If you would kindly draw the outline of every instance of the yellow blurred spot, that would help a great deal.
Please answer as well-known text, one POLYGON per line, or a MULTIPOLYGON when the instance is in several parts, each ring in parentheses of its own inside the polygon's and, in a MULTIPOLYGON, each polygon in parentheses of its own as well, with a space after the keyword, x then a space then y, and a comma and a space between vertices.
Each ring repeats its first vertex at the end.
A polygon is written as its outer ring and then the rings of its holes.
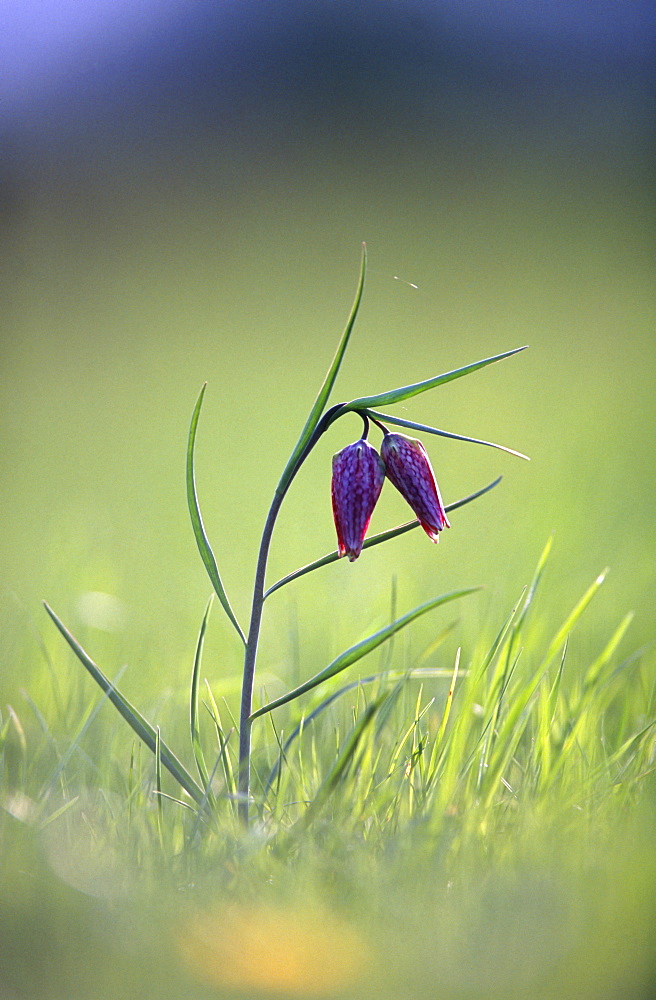
POLYGON ((197 914, 184 925, 178 935, 177 944, 186 964, 195 976, 213 985, 252 989, 270 993, 314 997, 330 996, 355 982, 369 965, 370 952, 360 935, 351 925, 324 910, 269 906, 254 907, 235 906, 219 911, 197 914))

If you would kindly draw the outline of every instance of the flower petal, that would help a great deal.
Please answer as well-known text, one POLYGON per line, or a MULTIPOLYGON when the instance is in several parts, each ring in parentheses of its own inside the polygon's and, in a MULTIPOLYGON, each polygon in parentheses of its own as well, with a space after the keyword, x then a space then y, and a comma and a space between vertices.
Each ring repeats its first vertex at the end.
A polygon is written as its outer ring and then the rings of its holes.
POLYGON ((434 542, 439 541, 439 532, 444 528, 450 526, 431 464, 423 444, 418 440, 396 433, 386 433, 380 452, 386 467, 386 475, 410 505, 427 535, 434 542))
POLYGON ((333 511, 338 540, 339 556, 347 555, 352 562, 359 556, 374 508, 380 494, 385 479, 385 466, 378 452, 363 438, 334 455, 332 466, 333 470, 331 491, 333 511))

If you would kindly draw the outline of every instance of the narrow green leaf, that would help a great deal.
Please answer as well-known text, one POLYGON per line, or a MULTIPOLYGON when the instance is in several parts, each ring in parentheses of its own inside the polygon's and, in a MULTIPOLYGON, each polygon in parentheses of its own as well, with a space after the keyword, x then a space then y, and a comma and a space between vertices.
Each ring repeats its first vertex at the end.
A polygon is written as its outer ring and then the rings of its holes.
POLYGON ((295 472, 296 467, 304 452, 320 420, 336 379, 344 357, 360 305, 366 272, 367 257, 365 244, 362 245, 362 252, 360 276, 352 309, 332 363, 325 378, 300 437, 284 470, 275 493, 280 494, 285 492, 295 472))
POLYGON ((193 813, 195 817, 198 811, 191 804, 165 792, 155 790, 155 795, 160 799, 164 799, 174 803, 193 813))
POLYGON ((615 653, 634 617, 633 612, 629 612, 624 618, 600 655, 589 668, 584 677, 584 688, 588 689, 597 682, 602 672, 615 653))
MULTIPOLYGON (((45 609, 68 644, 80 661, 134 731, 150 750, 155 754, 157 739, 156 730, 119 691, 92 660, 46 602, 44 602, 45 609)), ((160 740, 161 758, 162 763, 183 788, 198 802, 202 801, 204 792, 163 740, 160 740)))
POLYGON ((499 694, 493 714, 489 740, 487 741, 482 761, 483 766, 479 774, 479 788, 484 782, 488 788, 487 796, 483 800, 487 810, 490 806, 497 792, 498 785, 513 756, 528 722, 528 714, 526 710, 544 675, 541 664, 534 672, 530 680, 515 693, 510 708, 497 733, 496 728, 502 700, 520 655, 519 652, 509 671, 508 682, 499 694), (492 758, 492 746, 494 746, 494 755, 492 758))
POLYGON ((42 831, 48 826, 58 819, 74 805, 79 801, 80 795, 78 794, 67 801, 61 806, 48 815, 45 819, 41 821, 38 825, 39 830, 42 831))
POLYGON ((606 759, 603 766, 607 769, 616 763, 637 743, 656 726, 656 720, 652 720, 639 731, 630 736, 617 750, 606 759))
POLYGON ((432 609, 464 596, 470 595, 481 588, 475 587, 452 592, 433 599, 415 608, 398 619, 354 646, 345 651, 320 672, 287 694, 264 706, 251 715, 251 721, 260 716, 297 698, 326 680, 336 675, 369 653, 407 625, 432 609))
POLYGON ((230 756, 227 750, 227 744, 234 729, 229 730, 225 737, 222 726, 220 713, 211 688, 206 678, 205 684, 208 692, 209 703, 203 702, 215 726, 223 766, 226 785, 231 796, 236 796, 237 792, 236 780, 230 756))
POLYGON ((18 715, 11 705, 7 705, 8 716, 7 723, 12 725, 16 739, 16 744, 19 749, 21 757, 24 759, 27 754, 27 743, 23 726, 18 715))
POLYGON ((133 814, 134 797, 138 794, 138 784, 135 780, 135 745, 137 745, 140 753, 141 749, 141 744, 136 744, 133 739, 131 748, 130 761, 128 772, 128 792, 127 796, 128 818, 128 830, 131 830, 133 814))
MULTIPOLYGON (((205 789, 209 789, 209 779, 202 748, 200 733, 198 709, 199 699, 198 694, 199 690, 200 670, 205 634, 209 615, 215 595, 211 595, 205 610, 200 629, 195 651, 190 697, 190 719, 192 748, 201 780, 205 789)), ((210 789, 207 794, 211 805, 215 803, 210 789)))
POLYGON ((458 675, 461 651, 459 646, 456 655, 453 674, 446 700, 441 723, 436 738, 435 745, 431 759, 431 770, 432 772, 433 759, 441 745, 445 734, 455 690, 456 683, 458 675))
POLYGON ((433 697, 421 711, 420 704, 423 691, 423 684, 419 691, 413 720, 405 731, 401 736, 391 757, 388 767, 388 777, 392 775, 397 768, 397 763, 405 745, 411 736, 413 737, 413 745, 416 739, 418 726, 421 719, 424 715, 432 706, 435 700, 433 697))
POLYGON ((195 538, 202 560, 215 591, 227 615, 245 644, 246 638, 234 614, 221 579, 215 557, 206 535, 199 506, 195 481, 194 458, 195 443, 198 423, 203 399, 207 384, 206 382, 201 390, 193 413, 189 432, 186 463, 186 482, 188 506, 195 538))
MULTIPOLYGON (((280 579, 267 590, 264 595, 265 599, 285 585, 306 574, 338 560, 340 556, 336 550, 304 566, 280 579)), ((413 520, 372 536, 364 541, 363 549, 367 549, 397 537, 419 526, 419 520, 413 520)), ((446 506, 445 511, 450 512, 464 506, 488 492, 498 485, 503 477, 499 477, 483 488, 461 499, 446 506)))
POLYGON ((366 409, 367 415, 385 422, 415 430, 465 442, 478 444, 490 447, 529 461, 529 457, 519 451, 488 441, 441 430, 428 425, 418 423, 374 410, 366 409))
POLYGON ((509 664, 515 657, 517 647, 521 640, 522 630, 533 602, 551 552, 553 541, 553 534, 548 539, 541 553, 532 579, 529 585, 525 590, 525 596, 517 615, 514 610, 511 617, 512 623, 512 630, 507 644, 505 660, 500 656, 490 684, 490 692, 496 691, 497 685, 507 673, 509 664))
POLYGON ((421 382, 402 387, 371 396, 357 398, 343 405, 335 418, 348 411, 375 408, 382 405, 394 404, 431 389, 474 372, 489 365, 518 353, 526 349, 526 345, 468 365, 462 368, 439 375, 421 382))
POLYGON ((542 667, 543 671, 549 666, 553 658, 559 653, 573 628, 603 583, 608 572, 607 567, 593 582, 562 625, 554 637, 548 649, 542 667))
MULTIPOLYGON (((559 629, 550 644, 544 658, 537 666, 532 675, 515 695, 508 713, 499 729, 498 739, 500 744, 506 746, 505 752, 500 755, 494 765, 490 767, 486 775, 489 791, 485 804, 489 806, 496 791, 497 784, 505 768, 507 767, 527 721, 527 716, 520 720, 529 704, 555 656, 562 651, 569 639, 569 635, 588 605, 603 583, 607 572, 605 569, 593 582, 559 629)), ((560 763, 564 762, 574 738, 571 732, 561 751, 560 763)), ((552 782, 560 766, 555 764, 552 774, 552 782)), ((546 559, 545 554, 541 562, 540 573, 546 559)))
MULTIPOLYGON (((511 611, 510 615, 507 617, 482 661, 477 676, 477 682, 481 680, 487 673, 495 659, 502 649, 506 638, 511 627, 518 609, 515 606, 511 611)), ((494 691, 496 680, 496 673, 489 688, 494 691)))
POLYGON ((458 623, 458 618, 446 625, 419 655, 414 662, 412 670, 415 672, 420 669, 422 664, 428 661, 436 651, 445 641, 455 628, 458 623))
POLYGON ((31 709, 55 757, 58 754, 57 743, 43 714, 30 695, 26 690, 21 690, 21 694, 23 699, 31 709))
POLYGON ((576 743, 586 723, 590 704, 592 700, 603 688, 601 674, 614 654, 633 618, 633 614, 629 613, 625 617, 598 658, 591 666, 584 677, 583 690, 572 709, 572 713, 574 717, 571 727, 562 745, 560 757, 557 763, 555 773, 559 772, 565 764, 568 755, 576 743))
POLYGON ((520 612, 513 627, 513 631, 517 636, 520 633, 534 599, 536 592, 541 580, 552 549, 553 541, 553 534, 548 539, 539 558, 535 572, 527 591, 526 596, 520 612))
POLYGON ((549 693, 547 701, 547 720, 549 731, 550 732, 555 720, 558 703, 558 696, 561 685, 569 645, 568 641, 564 645, 560 661, 559 667, 549 693))
POLYGON ((0 729, 0 752, 2 752, 6 742, 12 722, 12 718, 8 717, 5 721, 3 725, 0 729))

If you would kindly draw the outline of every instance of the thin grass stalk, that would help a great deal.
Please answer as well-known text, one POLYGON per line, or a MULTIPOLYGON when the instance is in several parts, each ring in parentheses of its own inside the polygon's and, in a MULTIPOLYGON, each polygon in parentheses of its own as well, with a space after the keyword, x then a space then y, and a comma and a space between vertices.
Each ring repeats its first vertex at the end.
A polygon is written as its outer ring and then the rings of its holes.
POLYGON ((427 790, 432 786, 437 771, 438 763, 438 756, 442 749, 446 733, 446 729, 452 705, 459 668, 461 653, 461 648, 459 647, 456 654, 453 674, 446 699, 441 722, 436 736, 429 763, 428 771, 427 790))
POLYGON ((205 701, 204 704, 211 717, 215 727, 219 747, 221 748, 222 762, 226 784, 229 793, 232 798, 236 798, 237 792, 237 785, 231 759, 228 750, 228 742, 232 733, 236 730, 235 724, 225 736, 220 714, 210 686, 206 679, 206 686, 210 702, 209 706, 205 701))
MULTIPOLYGON (((203 754, 198 715, 199 697, 199 687, 200 673, 205 635, 210 611, 213 603, 214 595, 211 595, 203 617, 195 651, 190 692, 190 730, 192 747, 200 778, 205 789, 209 789, 210 785, 207 768, 203 754)), ((214 805, 213 795, 209 790, 210 804, 214 805)))
POLYGON ((161 748, 160 727, 156 726, 155 758, 156 784, 157 810, 157 827, 159 843, 162 850, 164 845, 163 824, 162 780, 161 761, 161 748))

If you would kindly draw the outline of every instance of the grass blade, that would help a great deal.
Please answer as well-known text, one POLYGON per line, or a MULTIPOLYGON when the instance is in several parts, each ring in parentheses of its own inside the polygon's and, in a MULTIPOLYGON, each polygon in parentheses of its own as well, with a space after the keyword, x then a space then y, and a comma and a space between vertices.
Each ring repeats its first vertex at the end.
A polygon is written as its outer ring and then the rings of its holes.
POLYGON ((431 755, 429 766, 429 774, 428 783, 430 784, 432 777, 435 772, 437 761, 437 756, 443 742, 454 696, 459 669, 461 650, 459 646, 456 655, 453 674, 449 688, 443 712, 442 718, 431 755))
POLYGON ((350 735, 345 746, 339 754, 335 763, 327 775, 305 813, 289 833, 297 832, 307 827, 324 805, 339 783, 354 760, 363 737, 373 720, 376 713, 389 696, 390 692, 385 692, 366 707, 350 735))
POLYGON ((252 720, 299 697, 319 684, 341 672, 379 646, 397 632, 430 610, 454 600, 473 593, 481 588, 475 587, 452 592, 440 596, 415 608, 385 627, 344 652, 317 674, 293 690, 259 709, 250 716, 252 720))
POLYGON ((383 405, 390 405, 407 399, 431 389, 474 372, 489 365, 525 350, 527 345, 523 346, 477 362, 471 363, 459 369, 448 372, 420 382, 371 396, 358 398, 344 404, 339 411, 340 416, 346 411, 374 408, 383 405))
POLYGON ((656 725, 656 720, 652 720, 639 731, 633 734, 627 739, 623 743, 619 748, 606 759, 603 765, 606 769, 615 764, 634 746, 646 735, 651 732, 656 725))
MULTIPOLYGON (((265 599, 282 587, 308 573, 337 561, 340 557, 336 550, 304 566, 280 579, 267 590, 264 595, 265 599)), ((367 549, 397 537, 419 526, 419 520, 413 520, 372 536, 364 541, 363 549, 367 549)), ((450 504, 445 507, 446 512, 450 512, 468 504, 491 490, 501 482, 502 477, 500 476, 491 483, 472 494, 450 504)))
MULTIPOLYGON (((44 602, 45 609, 68 644, 83 665, 137 735, 154 754, 156 750, 157 738, 156 730, 119 691, 91 659, 73 636, 46 602, 44 602)), ((161 762, 171 774, 196 802, 202 802, 204 792, 163 740, 160 739, 161 762)))
MULTIPOLYGON (((413 747, 411 754, 416 750, 416 742, 417 731, 419 723, 425 714, 433 705, 435 699, 431 699, 423 709, 421 709, 421 701, 423 690, 423 684, 420 688, 414 714, 412 721, 400 738, 392 754, 388 766, 388 777, 390 777, 398 767, 398 761, 408 740, 413 736, 413 747)), ((404 768, 407 766, 407 759, 403 764, 404 768)))
MULTIPOLYGON (((198 695, 199 689, 200 669, 205 635, 209 614, 212 606, 214 595, 210 596, 202 621, 195 652, 190 695, 190 722, 192 746, 199 774, 204 787, 208 790, 209 784, 208 773, 204 758, 200 734, 198 706, 200 701, 198 695)), ((210 805, 214 805, 212 791, 208 791, 210 805)))
POLYGON ((370 416, 389 423, 423 432, 470 443, 475 443, 497 449, 525 460, 530 461, 529 457, 518 451, 495 443, 438 429, 431 426, 418 423, 405 419, 397 417, 374 410, 369 409, 365 412, 370 416))
POLYGON ((563 742, 559 758, 554 768, 554 776, 561 770, 569 754, 575 745, 588 720, 588 715, 593 698, 599 695, 608 679, 601 676, 604 669, 612 659, 632 620, 633 614, 629 612, 624 618, 600 655, 591 666, 584 677, 583 687, 573 708, 573 719, 568 733, 563 742))
POLYGON ((39 831, 42 831, 62 816, 73 806, 79 801, 81 795, 77 794, 47 816, 44 820, 40 821, 38 825, 39 831))
POLYGON ((186 482, 188 506, 195 538, 202 560, 215 591, 228 617, 233 624, 245 645, 245 636, 234 614, 221 579, 215 557, 206 535, 199 506, 195 481, 194 458, 195 442, 199 417, 207 382, 202 388, 192 415, 189 433, 186 462, 186 482))
POLYGON ((421 665, 429 661, 440 646, 444 643, 446 639, 453 631, 459 622, 457 618, 444 627, 437 635, 422 651, 415 659, 411 670, 411 674, 421 669, 421 665))
POLYGON ((543 665, 543 671, 547 668, 553 659, 561 650, 574 626, 603 583, 608 572, 607 567, 593 582, 567 618, 554 637, 547 651, 543 665))
POLYGON ((548 540, 541 553, 534 575, 530 584, 522 607, 513 627, 514 634, 519 635, 521 631, 541 580, 552 549, 553 541, 553 535, 551 535, 548 540))
POLYGON ((347 323, 333 360, 298 441, 284 470, 276 491, 277 495, 284 494, 295 472, 298 463, 302 456, 320 420, 333 387, 343 360, 360 305, 366 272, 367 257, 365 244, 363 244, 362 251, 360 275, 355 297, 347 323))
MULTIPOLYGON (((593 582, 568 616, 552 640, 543 659, 538 665, 533 674, 514 695, 511 706, 503 722, 499 727, 498 743, 506 749, 497 755, 495 762, 491 764, 485 778, 489 790, 484 802, 489 807, 496 792, 497 785, 515 750, 527 722, 525 712, 539 685, 556 655, 562 652, 575 625, 604 581, 607 569, 593 582)), ((564 760, 566 755, 564 747, 559 760, 564 760)), ((551 778, 556 774, 556 765, 551 778)))
POLYGON ((624 618, 602 652, 589 668, 584 677, 584 690, 588 689, 596 683, 604 669, 614 655, 622 640, 634 617, 633 612, 629 612, 624 618))
POLYGON ((221 756, 226 786, 230 795, 234 797, 237 792, 236 781, 231 759, 227 749, 227 745, 234 728, 229 730, 225 736, 222 726, 220 713, 210 686, 207 680, 205 682, 208 693, 209 703, 203 702, 214 724, 221 756))

